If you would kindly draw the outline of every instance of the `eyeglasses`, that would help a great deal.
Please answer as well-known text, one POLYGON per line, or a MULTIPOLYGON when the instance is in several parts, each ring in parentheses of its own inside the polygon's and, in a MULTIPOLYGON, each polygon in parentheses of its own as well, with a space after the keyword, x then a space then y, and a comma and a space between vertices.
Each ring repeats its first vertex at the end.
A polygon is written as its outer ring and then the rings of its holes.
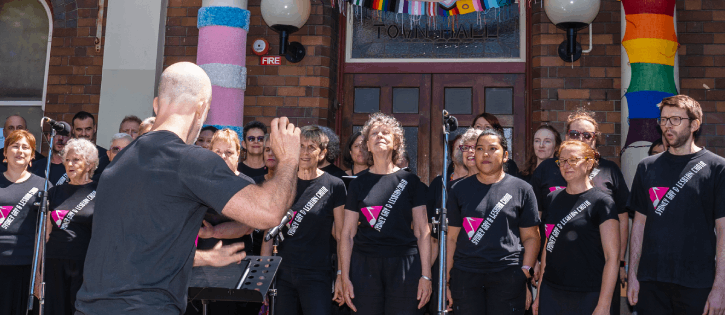
POLYGON ((124 148, 117 146, 115 146, 111 148, 111 152, 114 154, 116 154, 124 148))
POLYGON ((570 166, 572 167, 576 165, 581 160, 582 160, 586 161, 590 159, 589 157, 578 157, 576 158, 572 158, 561 160, 556 160, 555 162, 557 166, 562 167, 564 163, 566 163, 570 166))
POLYGON ((659 125, 664 126, 666 125, 668 121, 670 122, 672 126, 679 126, 682 122, 683 119, 688 119, 690 118, 686 118, 677 116, 674 116, 670 117, 663 117, 657 118, 659 125))
POLYGON ((459 149, 461 152, 472 151, 476 148, 475 147, 474 145, 461 145, 460 144, 459 149))
POLYGON ((256 137, 252 136, 248 136, 247 139, 250 142, 262 142, 264 140, 264 136, 258 136, 256 137))
POLYGON ((596 133, 584 132, 580 132, 576 130, 570 130, 568 134, 569 137, 573 139, 577 139, 582 140, 582 138, 588 140, 592 139, 592 138, 596 137, 596 133))

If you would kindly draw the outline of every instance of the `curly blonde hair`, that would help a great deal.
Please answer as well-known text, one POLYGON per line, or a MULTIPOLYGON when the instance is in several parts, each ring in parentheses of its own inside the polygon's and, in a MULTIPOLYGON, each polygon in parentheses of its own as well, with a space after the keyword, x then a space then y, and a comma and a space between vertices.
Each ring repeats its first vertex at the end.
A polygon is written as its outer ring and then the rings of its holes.
POLYGON ((400 122, 392 116, 378 112, 370 115, 370 117, 363 127, 361 133, 363 137, 362 148, 362 152, 367 161, 368 165, 373 166, 373 157, 367 146, 370 130, 376 125, 382 125, 390 128, 394 138, 394 147, 392 155, 392 161, 394 163, 404 156, 405 148, 405 143, 404 130, 400 122))

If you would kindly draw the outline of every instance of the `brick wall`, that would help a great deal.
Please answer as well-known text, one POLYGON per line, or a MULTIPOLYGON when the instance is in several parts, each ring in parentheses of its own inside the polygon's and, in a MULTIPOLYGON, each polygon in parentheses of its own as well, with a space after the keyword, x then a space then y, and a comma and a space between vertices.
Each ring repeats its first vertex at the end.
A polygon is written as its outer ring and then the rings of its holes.
MULTIPOLYGON (((46 115, 52 118, 70 121, 75 113, 82 110, 97 114, 99 105, 104 44, 100 52, 95 51, 95 39, 98 10, 98 0, 51 0, 51 4, 54 18, 46 104, 46 115)), ((105 33, 105 13, 104 15, 104 37, 105 33)))
MULTIPOLYGON (((290 37, 290 41, 296 41, 305 45, 307 56, 299 63, 293 64, 282 58, 282 66, 260 66, 260 58, 251 52, 251 42, 258 38, 265 38, 270 44, 269 56, 275 54, 279 48, 279 36, 265 24, 261 16, 260 0, 250 0, 248 8, 251 13, 251 23, 248 38, 246 65, 248 69, 247 89, 245 93, 244 122, 256 119, 268 123, 276 116, 289 116, 292 122, 301 126, 312 124, 332 125, 333 105, 335 94, 337 59, 337 13, 330 8, 328 2, 314 1, 308 23, 290 37)), ((180 61, 196 62, 196 47, 198 42, 197 15, 202 0, 170 0, 167 15, 166 39, 164 67, 180 61)))
MULTIPOLYGON (((532 75, 533 79, 532 94, 532 120, 534 128, 543 123, 549 123, 563 133, 566 119, 571 110, 581 106, 594 111, 604 135, 603 144, 599 149, 603 156, 618 162, 621 143, 621 76, 620 67, 621 19, 620 2, 615 0, 603 0, 600 12, 593 24, 594 51, 575 62, 573 70, 570 63, 564 63, 557 55, 558 45, 564 40, 565 34, 550 23, 540 4, 532 4, 532 75)), ((703 133, 699 143, 721 155, 725 155, 725 96, 725 71, 722 67, 725 62, 725 1, 695 0, 677 0, 678 35, 681 46, 679 50, 680 93, 692 96, 701 103, 704 113, 703 133)), ((582 29, 578 38, 584 49, 588 47, 588 32, 582 29)))

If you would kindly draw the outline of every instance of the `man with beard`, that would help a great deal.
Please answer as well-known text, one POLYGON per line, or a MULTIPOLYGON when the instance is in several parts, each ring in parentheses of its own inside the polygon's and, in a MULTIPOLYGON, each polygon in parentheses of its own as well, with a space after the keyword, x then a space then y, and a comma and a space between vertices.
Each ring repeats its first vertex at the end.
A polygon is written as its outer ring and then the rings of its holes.
MULTIPOLYGON (((73 116, 72 123, 72 134, 73 138, 83 138, 95 144, 95 136, 97 131, 97 127, 95 117, 91 114, 85 111, 80 111, 73 116)), ((92 178, 94 181, 98 181, 102 172, 110 162, 105 148, 95 145, 98 151, 99 161, 98 167, 95 172, 92 178)))
POLYGON ((628 207, 636 212, 632 229, 630 252, 628 298, 639 314, 723 314, 725 310, 725 199, 725 159, 695 144, 695 138, 699 134, 702 122, 702 112, 700 104, 689 96, 679 95, 663 99, 658 106, 660 110, 659 122, 668 150, 660 154, 648 157, 639 163, 633 182, 628 207))
MULTIPOLYGON (((297 185, 296 180, 300 149, 300 131, 285 117, 272 119, 270 136, 273 150, 279 161, 275 176, 261 185, 254 185, 232 172, 221 157, 210 150, 192 145, 198 136, 209 111, 212 89, 210 79, 200 67, 188 62, 182 62, 169 66, 161 75, 157 96, 152 103, 157 116, 154 131, 139 137, 116 155, 113 162, 102 175, 98 184, 91 238, 85 262, 82 286, 77 295, 76 314, 125 314, 182 315, 186 309, 188 287, 195 256, 195 240, 207 209, 213 209, 231 219, 257 229, 268 229, 277 225, 292 204, 297 185)), ((238 263, 244 255, 238 255, 238 263)))
MULTIPOLYGON (((51 155, 51 162, 48 179, 52 185, 57 186, 65 183, 69 180, 62 160, 61 153, 70 138, 69 136, 56 134, 53 140, 53 145, 51 155)), ((32 172, 39 177, 45 178, 45 174, 47 165, 47 159, 45 157, 33 163, 32 172)), ((66 125, 66 128, 70 129, 70 125, 66 122, 60 120, 59 123, 66 125)))

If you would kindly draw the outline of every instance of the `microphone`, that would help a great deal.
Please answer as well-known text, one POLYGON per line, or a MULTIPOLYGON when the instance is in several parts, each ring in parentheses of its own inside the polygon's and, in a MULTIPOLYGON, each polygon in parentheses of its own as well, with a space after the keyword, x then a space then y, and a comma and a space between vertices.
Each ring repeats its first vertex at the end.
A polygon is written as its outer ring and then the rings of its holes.
POLYGON ((65 122, 61 121, 56 121, 47 117, 43 117, 41 122, 46 122, 56 131, 58 135, 67 136, 71 133, 71 128, 69 124, 65 122))
POLYGON ((449 131, 453 131, 457 130, 458 126, 458 121, 456 117, 452 116, 445 110, 443 110, 443 121, 444 125, 448 126, 449 130, 449 131))
POLYGON ((279 225, 269 230, 264 239, 266 241, 268 241, 274 237, 280 232, 284 225, 286 225, 293 218, 294 212, 290 209, 282 219, 279 225))

